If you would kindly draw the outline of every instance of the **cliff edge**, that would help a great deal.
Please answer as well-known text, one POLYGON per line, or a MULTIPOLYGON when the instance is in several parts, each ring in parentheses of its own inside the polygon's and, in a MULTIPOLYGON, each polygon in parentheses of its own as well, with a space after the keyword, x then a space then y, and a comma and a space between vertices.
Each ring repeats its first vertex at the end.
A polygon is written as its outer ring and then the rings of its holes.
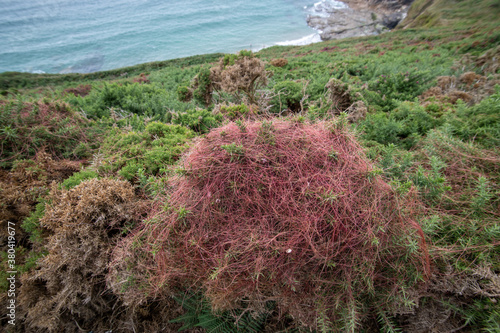
POLYGON ((372 0, 368 1, 362 0, 346 0, 342 2, 347 4, 347 8, 340 8, 333 6, 322 9, 328 15, 310 15, 307 19, 308 24, 315 29, 319 30, 322 40, 328 40, 362 36, 377 35, 385 31, 393 29, 405 18, 408 11, 413 0, 372 0))

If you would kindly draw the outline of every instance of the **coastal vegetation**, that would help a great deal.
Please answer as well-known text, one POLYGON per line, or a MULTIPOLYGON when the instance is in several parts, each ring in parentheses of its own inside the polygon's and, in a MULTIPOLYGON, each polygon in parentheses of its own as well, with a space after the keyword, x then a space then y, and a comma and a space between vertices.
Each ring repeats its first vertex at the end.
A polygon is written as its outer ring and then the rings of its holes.
POLYGON ((275 46, 252 53, 202 55, 89 74, 0 73, 0 256, 0 300, 8 301, 8 222, 16 224, 16 326, 1 312, 0 325, 8 332, 458 332, 500 332, 500 58, 499 3, 492 0, 416 0, 399 28, 381 35, 331 41, 303 46, 275 46))

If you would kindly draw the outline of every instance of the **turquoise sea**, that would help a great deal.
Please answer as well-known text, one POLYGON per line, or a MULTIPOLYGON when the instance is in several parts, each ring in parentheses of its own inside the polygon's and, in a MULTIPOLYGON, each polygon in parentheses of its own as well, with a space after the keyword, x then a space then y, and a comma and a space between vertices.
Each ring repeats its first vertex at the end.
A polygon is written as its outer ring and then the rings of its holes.
POLYGON ((306 16, 312 13, 318 14, 328 6, 340 6, 344 4, 331 0, 312 1, 304 0, 129 0, 98 1, 94 0, 75 1, 71 0, 0 0, 0 72, 15 71, 38 73, 61 73, 78 72, 83 73, 111 69, 147 62, 218 52, 235 52, 245 48, 255 50, 278 44, 306 44, 320 40, 319 35, 306 24, 306 16))

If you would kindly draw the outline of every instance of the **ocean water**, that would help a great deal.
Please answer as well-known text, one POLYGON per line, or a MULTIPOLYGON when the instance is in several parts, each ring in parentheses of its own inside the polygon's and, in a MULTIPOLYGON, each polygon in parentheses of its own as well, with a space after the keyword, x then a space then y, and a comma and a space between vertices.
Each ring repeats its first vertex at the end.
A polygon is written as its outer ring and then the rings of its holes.
POLYGON ((306 15, 325 15, 329 8, 346 6, 341 2, 332 0, 311 1, 306 0, 132 0, 99 1, 95 0, 76 1, 70 0, 0 0, 0 72, 15 71, 38 73, 67 73, 74 72, 85 73, 111 69, 147 62, 218 52, 236 52, 243 49, 257 50, 274 45, 303 45, 320 41, 318 33, 306 25, 306 15))

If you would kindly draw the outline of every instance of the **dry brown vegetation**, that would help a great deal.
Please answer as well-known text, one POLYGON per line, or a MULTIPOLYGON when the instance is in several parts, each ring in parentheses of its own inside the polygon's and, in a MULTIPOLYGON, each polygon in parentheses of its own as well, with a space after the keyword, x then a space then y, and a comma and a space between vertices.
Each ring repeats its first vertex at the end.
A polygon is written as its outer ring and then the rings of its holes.
POLYGON ((353 93, 350 88, 349 85, 337 79, 330 79, 325 88, 326 88, 328 93, 327 98, 331 103, 330 112, 335 115, 338 115, 343 112, 347 113, 349 121, 353 122, 357 122, 365 118, 368 110, 364 102, 360 100, 361 96, 359 92, 353 93))
POLYGON ((495 92, 495 85, 500 84, 500 78, 496 75, 490 78, 478 74, 474 72, 465 72, 458 77, 452 76, 442 76, 437 78, 437 85, 424 92, 419 98, 423 101, 423 105, 426 105, 433 101, 437 101, 443 103, 447 103, 456 104, 459 99, 468 104, 471 105, 475 104, 495 92))
POLYGON ((140 74, 140 75, 132 80, 132 82, 137 83, 150 83, 149 76, 143 73, 140 74))
POLYGON ((76 96, 80 96, 84 97, 88 95, 92 89, 92 86, 88 84, 84 85, 80 85, 74 88, 68 88, 63 91, 63 94, 72 94, 76 96))
POLYGON ((277 67, 283 67, 287 65, 288 65, 288 60, 284 58, 275 58, 277 59, 273 59, 269 62, 270 64, 271 65, 277 67))
POLYGON ((224 58, 220 59, 218 66, 212 67, 210 78, 216 90, 221 90, 233 94, 243 94, 248 100, 249 104, 256 104, 257 102, 256 92, 257 88, 267 85, 267 73, 265 69, 265 63, 261 60, 255 57, 247 56, 243 56, 236 59, 233 64, 226 64, 224 58))
MULTIPOLYGON (((81 163, 67 160, 58 161, 54 161, 49 154, 41 151, 31 160, 23 160, 16 163, 10 171, 0 169, 0 241, 3 247, 6 245, 7 220, 20 225, 24 218, 30 214, 39 198, 47 195, 51 182, 60 182, 67 178, 80 169, 81 163)), ((21 240, 21 234, 18 239, 21 240)))
POLYGON ((64 318, 66 311, 77 315, 79 324, 84 327, 94 322, 94 318, 109 314, 110 295, 106 295, 103 277, 107 269, 107 260, 113 241, 125 221, 130 221, 132 217, 129 211, 134 195, 132 188, 128 183, 106 179, 100 180, 93 179, 83 183, 69 191, 52 188, 45 214, 41 221, 41 225, 49 234, 46 247, 49 253, 39 263, 39 268, 28 275, 23 276, 23 282, 19 299, 21 306, 26 310, 28 326, 36 328, 45 328, 52 332, 64 331, 67 324, 74 326, 72 322, 64 318))
POLYGON ((174 316, 177 307, 168 301, 154 302, 145 308, 139 306, 126 308, 106 287, 105 279, 110 254, 116 242, 129 225, 139 218, 143 207, 138 200, 130 183, 122 181, 106 179, 91 179, 70 190, 61 190, 54 186, 48 198, 45 214, 41 220, 41 225, 48 234, 45 247, 48 252, 38 263, 37 269, 27 274, 23 275, 19 298, 19 304, 22 314, 26 316, 25 329, 31 332, 76 332, 82 330, 103 332, 111 329, 115 332, 148 331, 159 331, 159 325, 169 326, 161 321, 155 322, 155 316, 174 316))
POLYGON ((482 73, 487 74, 496 74, 500 68, 500 46, 496 46, 488 50, 479 56, 473 56, 469 54, 465 54, 459 61, 457 61, 454 67, 458 70, 463 70, 470 66, 478 68, 482 73))

